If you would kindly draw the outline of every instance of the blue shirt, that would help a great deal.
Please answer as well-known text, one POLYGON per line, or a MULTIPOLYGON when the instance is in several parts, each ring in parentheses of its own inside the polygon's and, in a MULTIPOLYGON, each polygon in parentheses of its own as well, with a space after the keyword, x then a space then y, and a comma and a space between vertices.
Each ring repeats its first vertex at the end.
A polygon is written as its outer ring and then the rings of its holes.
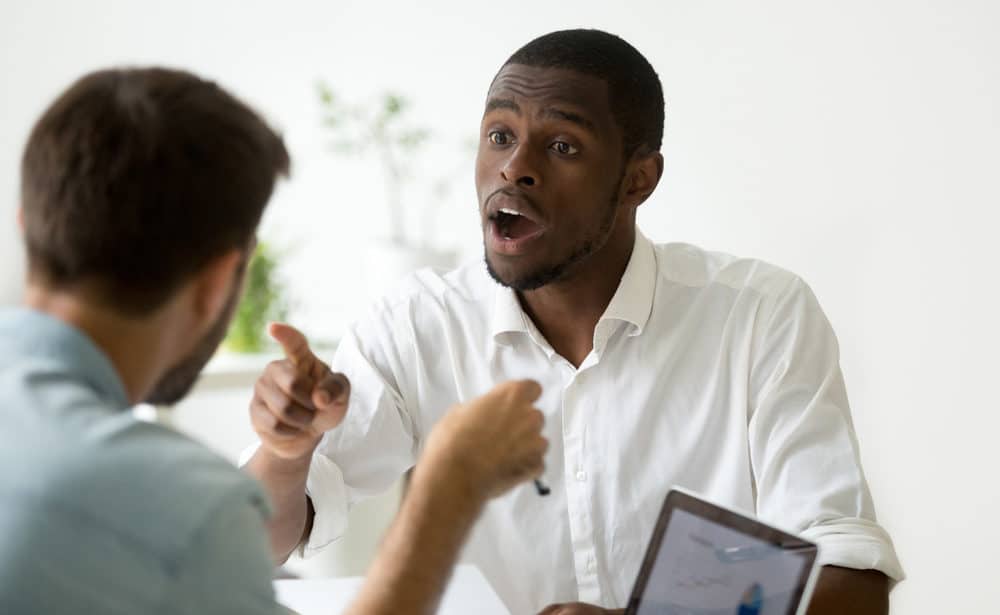
POLYGON ((278 613, 271 581, 273 569, 264 522, 270 514, 265 496, 257 483, 201 445, 166 427, 134 420, 121 380, 107 357, 80 331, 40 312, 24 309, 0 310, 0 614, 108 613, 133 615, 159 613, 278 613))

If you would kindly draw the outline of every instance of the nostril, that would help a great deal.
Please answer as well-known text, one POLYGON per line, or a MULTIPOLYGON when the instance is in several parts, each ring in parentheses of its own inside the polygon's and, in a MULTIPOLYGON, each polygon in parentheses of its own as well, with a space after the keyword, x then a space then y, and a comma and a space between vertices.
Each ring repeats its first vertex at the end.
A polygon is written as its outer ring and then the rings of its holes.
POLYGON ((533 186, 535 182, 533 178, 529 176, 525 176, 520 178, 518 183, 520 183, 527 186, 533 186))

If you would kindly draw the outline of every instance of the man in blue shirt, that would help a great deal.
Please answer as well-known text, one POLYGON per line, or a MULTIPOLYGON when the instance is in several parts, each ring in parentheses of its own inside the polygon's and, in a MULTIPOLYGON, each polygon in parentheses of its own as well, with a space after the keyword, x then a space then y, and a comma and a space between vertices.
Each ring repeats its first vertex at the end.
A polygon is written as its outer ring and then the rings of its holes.
MULTIPOLYGON (((179 70, 135 69, 102 71, 85 76, 55 101, 33 128, 22 161, 22 221, 29 268, 24 307, 0 311, 0 611, 4 613, 278 613, 270 580, 273 568, 267 537, 268 499, 258 483, 193 441, 162 426, 135 421, 127 409, 138 401, 171 404, 185 395, 223 336, 240 293, 245 264, 254 246, 255 230, 277 179, 288 171, 289 158, 281 139, 250 109, 216 85, 179 70)), ((540 435, 543 419, 533 405, 541 391, 535 382, 504 383, 483 397, 456 407, 430 436, 407 497, 351 610, 356 613, 433 611, 463 540, 487 500, 540 473, 546 442, 540 435)), ((323 403, 310 422, 323 432, 340 424, 347 407, 349 384, 341 375, 329 374, 327 384, 336 404, 323 403)), ((282 338, 292 362, 306 342, 286 335, 282 338)))

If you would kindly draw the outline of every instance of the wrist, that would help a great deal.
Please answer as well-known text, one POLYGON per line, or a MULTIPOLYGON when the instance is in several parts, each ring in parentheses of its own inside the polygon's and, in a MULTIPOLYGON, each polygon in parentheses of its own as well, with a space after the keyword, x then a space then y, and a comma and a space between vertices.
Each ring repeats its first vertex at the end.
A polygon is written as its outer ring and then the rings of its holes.
POLYGON ((307 474, 310 466, 315 447, 311 447, 306 453, 292 457, 281 454, 263 443, 250 462, 255 462, 266 467, 269 474, 285 476, 297 476, 307 474))
POLYGON ((424 494, 427 498, 453 508, 458 512, 464 512, 473 518, 477 516, 489 498, 489 488, 477 479, 475 473, 469 470, 467 465, 445 456, 437 455, 433 456, 425 456, 417 465, 414 470, 410 487, 411 492, 424 494))

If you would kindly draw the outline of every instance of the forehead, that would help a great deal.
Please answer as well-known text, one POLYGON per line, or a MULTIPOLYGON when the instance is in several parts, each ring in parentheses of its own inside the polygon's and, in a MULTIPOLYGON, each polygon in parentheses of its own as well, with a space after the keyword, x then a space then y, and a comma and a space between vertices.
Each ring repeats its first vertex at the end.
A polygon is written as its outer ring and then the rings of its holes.
POLYGON ((598 78, 567 69, 534 67, 517 64, 509 64, 502 68, 492 83, 487 98, 487 110, 494 101, 512 101, 521 107, 540 106, 553 106, 572 107, 575 111, 585 114, 592 123, 608 125, 613 123, 606 82, 598 78))

